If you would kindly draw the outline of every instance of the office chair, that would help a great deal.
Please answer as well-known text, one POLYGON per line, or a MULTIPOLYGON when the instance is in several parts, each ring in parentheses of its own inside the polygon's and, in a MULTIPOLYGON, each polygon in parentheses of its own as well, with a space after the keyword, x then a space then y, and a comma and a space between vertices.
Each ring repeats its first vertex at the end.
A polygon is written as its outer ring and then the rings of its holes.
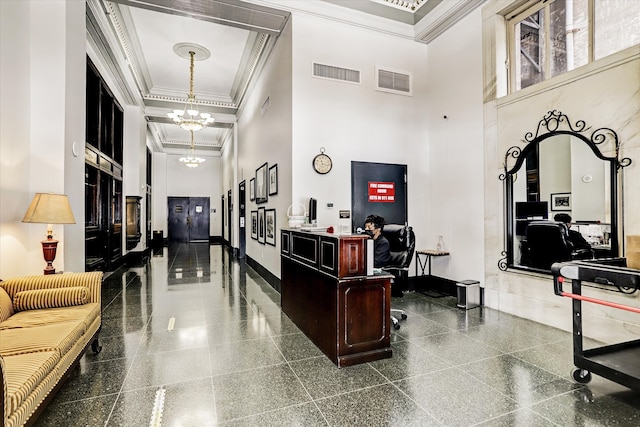
MULTIPOLYGON (((392 285, 392 296, 402 296, 402 291, 406 286, 408 279, 408 271, 415 249, 415 236, 412 227, 403 225, 393 224, 384 225, 383 234, 389 242, 391 258, 387 266, 383 267, 383 270, 393 275, 394 279, 392 285)), ((397 313, 403 320, 407 318, 407 314, 404 310, 391 308, 391 319, 394 329, 400 329, 398 318, 392 314, 397 313)))
POLYGON ((527 252, 525 257, 523 253, 523 261, 526 259, 526 265, 539 269, 550 270, 551 265, 555 262, 568 261, 578 259, 589 259, 593 258, 593 250, 585 249, 574 250, 569 240, 567 226, 562 223, 551 221, 533 221, 528 224, 526 234, 526 245, 523 246, 527 252))

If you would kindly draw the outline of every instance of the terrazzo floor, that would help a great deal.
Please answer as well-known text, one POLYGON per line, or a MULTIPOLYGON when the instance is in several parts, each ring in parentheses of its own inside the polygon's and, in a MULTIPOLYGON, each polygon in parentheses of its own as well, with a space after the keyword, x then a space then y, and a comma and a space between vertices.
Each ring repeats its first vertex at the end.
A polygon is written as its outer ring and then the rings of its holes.
POLYGON ((431 426, 640 426, 640 394, 596 375, 588 385, 574 383, 569 375, 573 367, 570 333, 485 308, 460 311, 452 297, 433 298, 414 292, 393 299, 393 306, 409 312, 399 331, 392 331, 393 358, 340 369, 330 362, 280 310, 280 295, 247 264, 232 257, 224 246, 193 244, 173 244, 156 252, 142 265, 110 274, 103 284, 102 353, 87 353, 35 425, 40 426, 431 426))

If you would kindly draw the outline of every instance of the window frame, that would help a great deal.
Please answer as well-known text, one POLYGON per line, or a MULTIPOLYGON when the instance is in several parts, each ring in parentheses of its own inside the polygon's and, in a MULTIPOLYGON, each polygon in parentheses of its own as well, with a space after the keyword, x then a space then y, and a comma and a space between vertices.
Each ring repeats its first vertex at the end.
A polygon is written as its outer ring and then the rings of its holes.
POLYGON ((550 23, 550 5, 556 1, 565 1, 563 0, 531 0, 515 10, 505 15, 507 30, 507 65, 508 93, 514 93, 527 88, 544 82, 586 65, 593 63, 595 59, 595 0, 587 0, 588 13, 587 20, 588 41, 587 52, 587 63, 555 75, 551 77, 551 43, 550 39, 551 35, 549 23, 550 23), (516 26, 523 20, 534 13, 543 10, 543 30, 540 37, 544 37, 544 49, 542 57, 544 62, 541 66, 543 77, 540 82, 524 87, 517 88, 518 77, 516 67, 519 61, 520 53, 519 49, 520 45, 516 40, 516 26))

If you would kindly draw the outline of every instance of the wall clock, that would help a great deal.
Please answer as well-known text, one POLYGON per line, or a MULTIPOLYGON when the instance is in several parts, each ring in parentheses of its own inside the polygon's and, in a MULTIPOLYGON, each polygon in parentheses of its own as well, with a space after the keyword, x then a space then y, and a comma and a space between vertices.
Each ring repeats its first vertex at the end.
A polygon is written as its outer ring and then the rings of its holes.
POLYGON ((320 174, 327 174, 332 168, 332 161, 330 157, 325 154, 325 149, 323 146, 320 150, 320 154, 316 155, 312 161, 312 165, 315 171, 320 174))

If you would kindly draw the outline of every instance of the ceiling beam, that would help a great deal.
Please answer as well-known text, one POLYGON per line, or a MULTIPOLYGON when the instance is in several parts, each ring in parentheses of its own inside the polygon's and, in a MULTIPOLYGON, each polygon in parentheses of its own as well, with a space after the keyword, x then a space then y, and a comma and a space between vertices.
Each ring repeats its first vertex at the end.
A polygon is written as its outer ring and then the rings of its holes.
POLYGON ((284 28, 290 16, 289 12, 248 3, 237 0, 113 0, 114 2, 129 6, 182 16, 258 32, 278 36, 284 28))

